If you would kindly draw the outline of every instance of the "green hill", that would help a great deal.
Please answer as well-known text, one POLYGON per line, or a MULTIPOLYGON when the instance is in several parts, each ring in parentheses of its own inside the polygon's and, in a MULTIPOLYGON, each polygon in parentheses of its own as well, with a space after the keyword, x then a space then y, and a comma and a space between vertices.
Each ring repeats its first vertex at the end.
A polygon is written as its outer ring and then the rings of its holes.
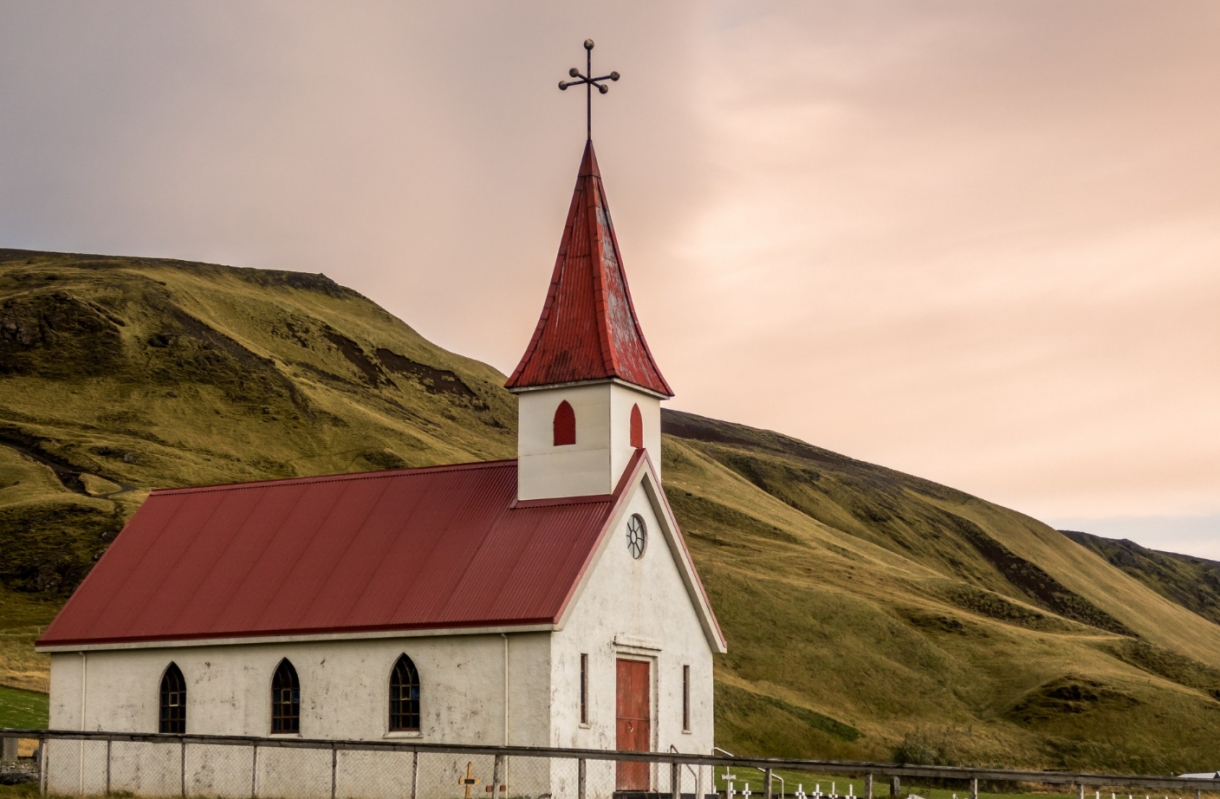
POLYGON ((1129 540, 1115 540, 1076 531, 1059 531, 1073 540, 1099 554, 1111 564, 1146 584, 1155 591, 1211 621, 1220 624, 1220 562, 1197 557, 1149 549, 1129 540))
MULTIPOLYGON (((828 452, 782 435, 669 411, 664 415, 664 481, 731 646, 717 670, 719 744, 737 753, 888 759, 899 746, 952 762, 1161 772, 1214 769, 1220 729, 1220 628, 1189 603, 1196 571, 1166 572, 1157 585, 1028 517, 930 482, 828 452)), ((515 403, 497 370, 436 347, 365 298, 321 276, 156 260, 0 251, 0 552, 0 685, 45 691, 46 663, 29 645, 150 488, 508 457, 515 451, 515 403)))

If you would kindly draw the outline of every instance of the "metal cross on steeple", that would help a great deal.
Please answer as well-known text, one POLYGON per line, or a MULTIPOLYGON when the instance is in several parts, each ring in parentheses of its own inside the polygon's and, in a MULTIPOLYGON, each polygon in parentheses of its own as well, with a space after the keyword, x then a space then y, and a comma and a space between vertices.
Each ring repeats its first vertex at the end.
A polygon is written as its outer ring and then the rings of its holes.
POLYGON ((621 78, 618 72, 612 72, 607 75, 599 77, 592 77, 591 60, 591 52, 594 46, 593 40, 586 38, 584 45, 587 55, 587 66, 586 71, 583 75, 578 68, 570 68, 569 76, 578 80, 562 81, 558 84, 561 90, 565 90, 571 86, 585 84, 587 91, 587 140, 591 140, 591 95, 592 89, 595 85, 601 94, 607 93, 609 88, 603 81, 617 81, 621 78))

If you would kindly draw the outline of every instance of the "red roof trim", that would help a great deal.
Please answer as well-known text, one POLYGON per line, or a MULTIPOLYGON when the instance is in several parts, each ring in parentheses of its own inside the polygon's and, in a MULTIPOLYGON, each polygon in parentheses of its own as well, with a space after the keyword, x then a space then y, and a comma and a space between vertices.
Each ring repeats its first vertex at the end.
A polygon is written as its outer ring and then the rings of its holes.
POLYGON ((602 528, 599 532, 596 540, 589 549, 576 577, 571 583, 555 617, 556 622, 564 617, 569 605, 583 581, 594 559, 601 548, 602 542, 610 529, 610 525, 628 496, 627 487, 631 485, 647 457, 646 449, 637 449, 633 453, 617 484, 613 495, 614 501, 605 518, 602 528))
MULTIPOLYGON (((711 622, 722 645, 726 642, 724 635, 713 609, 710 599, 698 573, 694 566, 694 561, 686 544, 685 539, 676 524, 676 517, 670 504, 667 495, 661 486, 657 484, 656 493, 663 504, 667 516, 674 521, 676 537, 690 566, 690 572, 706 607, 711 622)), ((641 449, 637 451, 645 454, 644 458, 651 465, 651 461, 648 457, 646 451, 641 449)), ((655 476, 655 467, 652 472, 655 476)))
POLYGON ((228 640, 233 639, 318 636, 322 635, 424 630, 473 629, 526 626, 551 625, 555 623, 554 618, 540 618, 536 619, 484 620, 451 623, 394 625, 375 625, 359 627, 346 627, 293 629, 224 633, 196 633, 167 636, 139 636, 104 638, 57 639, 46 643, 41 639, 35 642, 35 646, 59 647, 81 645, 133 643, 168 641, 228 640))

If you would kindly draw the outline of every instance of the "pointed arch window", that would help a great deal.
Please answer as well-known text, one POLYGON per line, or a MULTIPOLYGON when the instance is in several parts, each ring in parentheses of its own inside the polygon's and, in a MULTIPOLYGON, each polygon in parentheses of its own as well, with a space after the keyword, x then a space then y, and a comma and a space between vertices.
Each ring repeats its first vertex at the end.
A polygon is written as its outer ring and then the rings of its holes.
POLYGON ((159 733, 182 734, 186 733, 186 684, 182 673, 175 663, 171 662, 165 671, 161 681, 160 692, 159 733))
POLYGON ((638 404, 634 404, 630 416, 630 445, 634 448, 644 448, 643 424, 642 415, 640 410, 638 404))
POLYGON ((420 702, 421 690, 418 672, 413 662, 406 654, 402 654, 395 664, 390 680, 390 718, 389 727, 390 731, 405 731, 414 732, 420 730, 420 702))
POLYGON ((564 399, 556 409, 553 421, 553 446, 572 445, 576 443, 576 423, 574 411, 569 402, 564 399))
POLYGON ((298 733, 300 728, 300 687, 297 673, 289 660, 283 659, 276 669, 272 683, 272 733, 298 733))

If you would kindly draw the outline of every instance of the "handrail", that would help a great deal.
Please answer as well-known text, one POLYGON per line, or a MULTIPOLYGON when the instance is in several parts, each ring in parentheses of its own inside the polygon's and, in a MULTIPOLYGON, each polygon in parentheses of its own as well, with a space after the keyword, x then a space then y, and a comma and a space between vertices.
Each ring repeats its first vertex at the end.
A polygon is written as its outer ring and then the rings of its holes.
MULTIPOLYGON (((690 764, 682 764, 692 775, 696 784, 696 789, 698 789, 699 783, 699 775, 690 764)), ((669 751, 673 753, 681 754, 674 744, 670 744, 669 751)), ((696 799, 702 799, 697 796, 699 790, 696 790, 696 799)), ((713 775, 713 781, 714 779, 714 773, 713 775)))
MULTIPOLYGON (((781 784, 781 790, 780 799, 784 799, 786 795, 786 785, 782 777, 772 772, 770 776, 774 780, 779 780, 781 784)), ((737 757, 730 752, 722 748, 714 746, 713 748, 713 752, 721 752, 730 757, 737 757)), ((768 769, 755 766, 754 768, 763 772, 765 778, 768 773, 768 769)))
POLYGON ((659 762, 709 766, 742 766, 763 770, 812 771, 826 774, 863 775, 1021 782, 1062 785, 1120 786, 1220 791, 1220 779, 1201 779, 1174 777, 968 767, 904 765, 880 762, 748 757, 589 749, 425 743, 408 740, 379 740, 373 741, 186 734, 143 733, 15 728, 0 728, 0 738, 9 737, 46 740, 79 740, 257 746, 263 748, 336 749, 346 751, 411 751, 445 753, 626 761, 631 762, 659 762))

